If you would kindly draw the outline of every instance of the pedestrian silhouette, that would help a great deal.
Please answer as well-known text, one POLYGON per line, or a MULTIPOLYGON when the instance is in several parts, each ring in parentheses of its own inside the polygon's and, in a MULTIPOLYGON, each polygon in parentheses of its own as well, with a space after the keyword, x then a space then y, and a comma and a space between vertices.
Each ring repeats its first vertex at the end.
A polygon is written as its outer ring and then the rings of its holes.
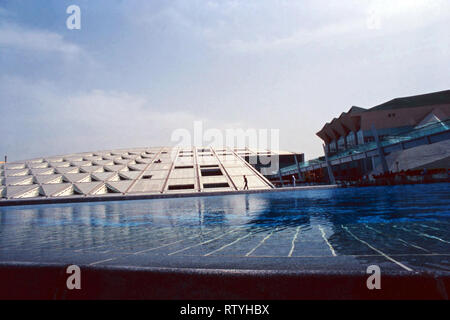
POLYGON ((244 180, 244 185, 243 190, 248 190, 248 181, 245 175, 243 176, 244 180))

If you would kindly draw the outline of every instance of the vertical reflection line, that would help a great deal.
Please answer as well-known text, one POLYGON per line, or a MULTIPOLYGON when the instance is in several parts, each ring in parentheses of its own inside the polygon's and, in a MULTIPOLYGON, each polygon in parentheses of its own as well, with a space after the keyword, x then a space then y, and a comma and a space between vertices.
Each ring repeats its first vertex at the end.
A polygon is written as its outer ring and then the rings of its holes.
POLYGON ((288 257, 291 257, 295 248, 295 242, 297 238, 300 231, 300 226, 298 226, 296 230, 296 232, 292 240, 291 245, 291 249, 288 255, 288 257))

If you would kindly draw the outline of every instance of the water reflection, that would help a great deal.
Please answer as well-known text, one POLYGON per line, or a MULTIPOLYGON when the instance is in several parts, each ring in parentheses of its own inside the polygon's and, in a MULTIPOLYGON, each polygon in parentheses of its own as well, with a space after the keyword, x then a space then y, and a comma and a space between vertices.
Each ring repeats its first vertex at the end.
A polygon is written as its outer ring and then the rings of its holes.
MULTIPOLYGON (((304 230, 314 231, 318 238, 325 235, 340 254, 354 253, 354 240, 342 230, 342 225, 351 226, 357 234, 368 235, 367 225, 373 225, 380 230, 381 234, 371 231, 374 236, 373 241, 394 241, 396 246, 401 245, 393 240, 395 231, 392 227, 395 223, 404 225, 419 222, 429 222, 428 227, 438 224, 448 226, 448 219, 450 211, 450 184, 425 185, 316 190, 227 196, 114 202, 47 205, 0 208, 0 249, 73 248, 98 245, 120 246, 124 244, 148 246, 160 239, 162 234, 181 238, 213 230, 213 233, 240 226, 250 232, 281 232, 286 229, 300 227, 304 230)), ((441 237, 449 239, 447 232, 448 228, 441 228, 445 234, 440 234, 441 237)), ((413 241, 403 231, 402 240, 413 241)))

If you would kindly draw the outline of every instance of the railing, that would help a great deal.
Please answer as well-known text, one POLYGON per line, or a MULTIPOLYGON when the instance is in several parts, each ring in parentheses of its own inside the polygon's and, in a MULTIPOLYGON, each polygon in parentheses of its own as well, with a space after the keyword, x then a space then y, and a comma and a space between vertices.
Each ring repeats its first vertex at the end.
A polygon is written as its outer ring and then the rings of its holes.
MULTIPOLYGON (((431 135, 437 133, 447 131, 450 129, 450 119, 446 119, 448 120, 433 123, 412 129, 406 129, 398 131, 395 135, 390 135, 382 137, 380 139, 381 146, 384 147, 395 144, 400 142, 407 141, 431 135)), ((330 162, 331 161, 347 156, 363 153, 367 151, 374 150, 377 148, 376 142, 372 141, 361 145, 357 145, 329 157, 330 162)), ((299 164, 300 168, 305 168, 313 165, 324 164, 324 160, 314 159, 299 164)), ((282 172, 292 171, 297 169, 296 164, 282 169, 282 172)))
MULTIPOLYGON (((406 141, 430 135, 436 133, 446 131, 450 129, 450 119, 440 122, 436 122, 431 124, 425 125, 419 128, 402 130, 397 133, 398 134, 386 136, 380 138, 380 142, 383 147, 398 143, 404 141, 406 141)), ((369 142, 362 145, 358 145, 343 151, 328 158, 330 161, 346 156, 365 152, 371 150, 373 150, 377 148, 376 142, 369 142)))
POLYGON ((412 130, 408 130, 400 134, 383 137, 381 140, 382 147, 400 142, 414 139, 422 137, 449 130, 450 128, 450 119, 447 120, 426 125, 420 127, 412 130))
MULTIPOLYGON (((308 167, 310 166, 324 163, 324 161, 322 160, 317 159, 314 159, 299 163, 299 167, 302 168, 308 167)), ((297 170, 297 165, 295 164, 283 168, 282 171, 282 172, 294 170, 297 170)))

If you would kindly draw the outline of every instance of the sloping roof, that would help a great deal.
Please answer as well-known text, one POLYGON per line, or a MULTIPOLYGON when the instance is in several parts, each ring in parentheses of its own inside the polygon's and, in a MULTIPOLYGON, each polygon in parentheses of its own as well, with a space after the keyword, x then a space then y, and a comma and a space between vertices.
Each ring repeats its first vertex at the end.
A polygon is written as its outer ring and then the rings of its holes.
POLYGON ((397 98, 376 106, 366 111, 388 110, 404 108, 408 108, 426 106, 442 104, 450 104, 450 90, 443 91, 425 94, 407 97, 397 98))
POLYGON ((347 113, 358 113, 362 112, 367 111, 367 109, 356 106, 352 106, 347 113))
MULTIPOLYGON (((25 202, 39 198, 62 198, 69 199, 87 197, 91 199, 96 196, 109 197, 116 195, 133 195, 171 193, 189 193, 242 190, 245 176, 248 180, 248 189, 270 189, 274 186, 243 158, 250 152, 246 149, 221 148, 220 150, 213 148, 152 147, 101 151, 66 155, 55 157, 46 157, 29 160, 0 164, 0 202, 21 199, 25 202), (214 175, 203 171, 214 168, 214 175)), ((286 152, 273 152, 266 149, 265 154, 276 155, 286 154, 286 152)))

